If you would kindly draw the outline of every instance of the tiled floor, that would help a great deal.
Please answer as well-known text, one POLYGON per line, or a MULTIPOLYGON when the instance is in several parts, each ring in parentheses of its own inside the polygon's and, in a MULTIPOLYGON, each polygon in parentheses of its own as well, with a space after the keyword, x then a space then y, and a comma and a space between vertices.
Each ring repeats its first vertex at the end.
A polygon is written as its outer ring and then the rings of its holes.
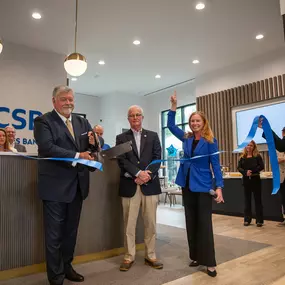
MULTIPOLYGON (((164 261, 164 269, 158 271, 144 265, 143 260, 143 252, 138 253, 135 265, 129 272, 123 273, 118 270, 118 266, 121 260, 122 256, 75 266, 77 270, 86 276, 85 285, 108 284, 115 285, 158 285, 162 284, 173 285, 191 284, 204 285, 218 284, 223 285, 285 285, 285 227, 278 227, 276 222, 266 221, 264 228, 258 228, 254 225, 247 227, 243 227, 241 218, 217 215, 213 216, 215 239, 218 276, 214 279, 205 274, 205 269, 201 267, 193 268, 188 268, 188 251, 186 239, 184 215, 183 207, 177 205, 171 208, 167 205, 160 205, 157 214, 158 230, 157 250, 159 257, 164 261)), ((48 284, 44 273, 1 282, 0 285, 44 285, 48 284)), ((66 285, 73 283, 65 282, 66 285)))

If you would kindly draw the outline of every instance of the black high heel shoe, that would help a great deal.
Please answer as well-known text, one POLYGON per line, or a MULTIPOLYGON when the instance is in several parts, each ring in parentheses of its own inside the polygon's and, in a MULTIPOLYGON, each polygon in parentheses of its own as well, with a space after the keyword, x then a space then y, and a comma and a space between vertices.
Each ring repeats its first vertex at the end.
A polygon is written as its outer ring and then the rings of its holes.
POLYGON ((217 271, 216 270, 212 271, 210 271, 207 267, 207 274, 211 277, 216 277, 217 275, 217 271))
POLYGON ((196 261, 192 261, 189 265, 189 267, 195 267, 199 266, 198 262, 196 261))

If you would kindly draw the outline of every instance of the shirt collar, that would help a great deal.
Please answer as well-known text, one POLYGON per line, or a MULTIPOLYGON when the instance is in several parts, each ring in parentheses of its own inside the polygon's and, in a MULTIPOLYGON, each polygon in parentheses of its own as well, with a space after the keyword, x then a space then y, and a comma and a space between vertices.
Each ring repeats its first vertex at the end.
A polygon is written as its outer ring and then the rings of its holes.
POLYGON ((131 129, 134 135, 135 134, 141 134, 142 133, 142 129, 138 131, 135 130, 131 128, 131 129))
POLYGON ((55 111, 66 125, 66 120, 69 120, 71 123, 72 119, 72 115, 71 114, 69 118, 67 118, 62 115, 55 109, 54 108, 55 111))

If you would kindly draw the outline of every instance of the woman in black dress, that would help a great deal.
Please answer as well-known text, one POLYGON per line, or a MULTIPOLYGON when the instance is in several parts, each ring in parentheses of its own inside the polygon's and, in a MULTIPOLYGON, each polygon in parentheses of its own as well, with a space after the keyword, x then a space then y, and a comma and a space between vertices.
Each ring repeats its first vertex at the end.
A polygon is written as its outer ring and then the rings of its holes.
POLYGON ((249 226, 251 222, 252 218, 251 202, 252 192, 254 197, 255 202, 256 218, 256 223, 257 227, 261 227, 264 221, 263 218, 263 210, 261 194, 261 186, 260 171, 264 170, 264 165, 263 160, 258 151, 256 143, 252 140, 244 149, 239 161, 238 166, 238 171, 243 175, 244 197, 245 202, 244 219, 244 226, 249 226))

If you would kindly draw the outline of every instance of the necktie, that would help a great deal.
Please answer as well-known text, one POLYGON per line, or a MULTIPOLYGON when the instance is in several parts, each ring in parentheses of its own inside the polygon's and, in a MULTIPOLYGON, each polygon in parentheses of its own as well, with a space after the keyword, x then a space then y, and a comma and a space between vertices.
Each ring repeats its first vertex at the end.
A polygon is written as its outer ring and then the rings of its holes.
POLYGON ((73 128, 71 123, 69 119, 66 120, 66 125, 70 133, 73 138, 74 140, 75 138, 73 128))

